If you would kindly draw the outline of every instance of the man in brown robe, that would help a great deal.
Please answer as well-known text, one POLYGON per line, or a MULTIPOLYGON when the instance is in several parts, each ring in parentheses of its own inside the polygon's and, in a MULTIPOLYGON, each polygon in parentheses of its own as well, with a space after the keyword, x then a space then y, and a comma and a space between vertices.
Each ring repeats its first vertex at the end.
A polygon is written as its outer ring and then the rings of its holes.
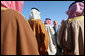
POLYGON ((1 55, 39 55, 37 42, 32 30, 28 22, 24 16, 20 13, 19 12, 12 9, 4 8, 6 7, 1 7, 1 55))
POLYGON ((64 50, 64 55, 84 55, 84 3, 80 2, 75 2, 73 3, 72 3, 68 11, 67 12, 68 17, 69 16, 67 20, 62 22, 62 23, 59 34, 60 44, 63 48, 64 50))
POLYGON ((28 21, 34 33, 34 34, 36 37, 38 44, 39 53, 42 55, 47 55, 48 53, 47 49, 48 50, 49 36, 43 23, 40 19, 40 13, 38 9, 36 8, 32 8, 31 12, 29 18, 30 16, 30 20, 28 21))

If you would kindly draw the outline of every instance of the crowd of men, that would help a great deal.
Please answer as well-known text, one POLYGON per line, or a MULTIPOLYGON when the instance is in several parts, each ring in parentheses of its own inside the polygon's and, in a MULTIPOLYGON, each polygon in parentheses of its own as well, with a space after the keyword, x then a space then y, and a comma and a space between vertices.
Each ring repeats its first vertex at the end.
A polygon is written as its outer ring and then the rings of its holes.
POLYGON ((40 12, 38 8, 31 8, 31 11, 29 16, 29 20, 25 20, 27 19, 21 14, 23 3, 23 1, 1 1, 1 55, 84 55, 84 2, 73 2, 69 7, 67 12, 65 13, 68 15, 68 19, 66 20, 62 20, 61 25, 62 26, 58 26, 58 22, 57 21, 53 21, 54 26, 52 28, 52 20, 50 18, 46 18, 43 24, 42 20, 41 22, 40 12))

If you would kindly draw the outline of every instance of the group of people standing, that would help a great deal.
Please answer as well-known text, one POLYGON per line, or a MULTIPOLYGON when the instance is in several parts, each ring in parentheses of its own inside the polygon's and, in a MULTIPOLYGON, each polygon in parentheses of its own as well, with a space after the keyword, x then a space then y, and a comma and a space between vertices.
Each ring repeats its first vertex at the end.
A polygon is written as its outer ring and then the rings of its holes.
POLYGON ((59 26, 58 28, 57 21, 53 21, 54 25, 54 27, 52 27, 52 20, 50 18, 46 18, 44 23, 41 21, 40 12, 37 8, 31 8, 31 11, 29 16, 29 20, 25 20, 27 19, 21 14, 22 9, 23 1, 1 1, 1 55, 83 55, 84 53, 84 3, 82 2, 75 2, 70 5, 68 11, 66 12, 68 16, 68 19, 66 20, 62 20, 60 28, 59 26))

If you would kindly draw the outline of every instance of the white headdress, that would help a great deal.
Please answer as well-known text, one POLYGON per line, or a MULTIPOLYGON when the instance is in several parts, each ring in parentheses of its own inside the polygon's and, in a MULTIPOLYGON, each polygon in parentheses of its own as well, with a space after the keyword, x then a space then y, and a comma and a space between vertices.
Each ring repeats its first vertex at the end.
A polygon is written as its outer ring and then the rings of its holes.
POLYGON ((32 8, 29 16, 29 19, 40 19, 40 13, 38 9, 34 8, 32 8))

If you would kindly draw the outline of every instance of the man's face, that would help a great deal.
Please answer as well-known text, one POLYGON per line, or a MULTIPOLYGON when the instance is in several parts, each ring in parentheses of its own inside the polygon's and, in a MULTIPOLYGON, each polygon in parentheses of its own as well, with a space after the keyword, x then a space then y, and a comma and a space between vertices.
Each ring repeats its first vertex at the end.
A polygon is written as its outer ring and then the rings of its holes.
POLYGON ((57 26, 57 21, 54 21, 54 26, 57 26))
POLYGON ((67 15, 74 17, 77 16, 81 16, 83 14, 84 8, 84 4, 82 2, 78 2, 74 4, 73 4, 67 12, 67 15))
POLYGON ((48 19, 49 20, 45 20, 45 23, 51 25, 52 25, 52 21, 48 19))

